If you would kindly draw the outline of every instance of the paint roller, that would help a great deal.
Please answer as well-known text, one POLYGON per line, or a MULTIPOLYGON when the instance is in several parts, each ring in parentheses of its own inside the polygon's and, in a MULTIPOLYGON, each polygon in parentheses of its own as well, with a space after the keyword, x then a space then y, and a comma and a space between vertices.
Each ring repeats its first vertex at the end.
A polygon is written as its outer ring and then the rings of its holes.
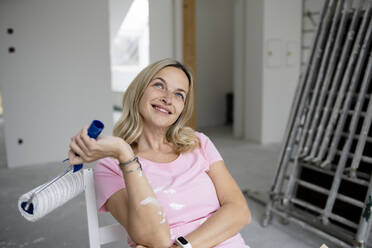
MULTIPOLYGON (((61 206, 81 193, 84 189, 84 184, 82 170, 83 164, 73 165, 68 165, 68 159, 64 159, 61 163, 67 163, 68 167, 65 171, 50 181, 31 190, 20 197, 18 201, 18 208, 23 217, 32 222, 36 221, 43 217, 55 209, 61 206)), ((88 136, 95 139, 100 135, 104 127, 103 123, 95 119, 88 128, 88 136)))

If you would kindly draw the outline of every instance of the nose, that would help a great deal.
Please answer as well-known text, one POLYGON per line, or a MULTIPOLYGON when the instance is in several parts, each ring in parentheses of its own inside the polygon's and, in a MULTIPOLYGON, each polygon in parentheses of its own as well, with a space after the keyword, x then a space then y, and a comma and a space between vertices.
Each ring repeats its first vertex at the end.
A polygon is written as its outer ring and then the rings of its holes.
POLYGON ((164 97, 160 100, 165 104, 170 104, 171 102, 169 97, 164 97))
POLYGON ((171 100, 172 98, 169 91, 166 91, 162 97, 161 100, 164 104, 171 104, 171 100))

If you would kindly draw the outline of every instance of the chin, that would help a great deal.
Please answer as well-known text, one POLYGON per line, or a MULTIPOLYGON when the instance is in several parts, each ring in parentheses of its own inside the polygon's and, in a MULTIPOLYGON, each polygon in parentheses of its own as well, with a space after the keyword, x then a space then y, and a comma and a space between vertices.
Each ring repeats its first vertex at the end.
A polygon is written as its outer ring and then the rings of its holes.
POLYGON ((153 122, 153 126, 154 126, 158 128, 165 129, 167 129, 175 122, 171 123, 167 122, 167 123, 155 121, 153 122))

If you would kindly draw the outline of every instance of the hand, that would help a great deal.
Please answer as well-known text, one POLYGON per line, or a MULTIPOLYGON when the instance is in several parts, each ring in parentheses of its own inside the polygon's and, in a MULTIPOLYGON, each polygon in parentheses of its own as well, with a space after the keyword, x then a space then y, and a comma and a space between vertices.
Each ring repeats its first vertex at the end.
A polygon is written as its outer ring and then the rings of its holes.
POLYGON ((71 165, 84 163, 88 162, 92 162, 101 158, 108 157, 113 157, 118 159, 124 155, 124 157, 129 159, 133 157, 133 152, 129 144, 128 144, 122 139, 118 137, 110 136, 98 136, 97 140, 89 137, 87 133, 88 126, 86 126, 75 136, 71 137, 70 147, 70 151, 68 152, 69 162, 71 165))

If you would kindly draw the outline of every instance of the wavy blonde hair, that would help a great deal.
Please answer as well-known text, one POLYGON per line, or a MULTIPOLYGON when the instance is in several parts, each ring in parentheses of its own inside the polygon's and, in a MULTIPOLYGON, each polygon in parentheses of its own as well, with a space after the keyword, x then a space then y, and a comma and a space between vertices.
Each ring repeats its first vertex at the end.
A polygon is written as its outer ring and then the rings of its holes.
POLYGON ((123 96, 122 106, 123 108, 122 116, 115 125, 113 131, 113 135, 123 139, 135 149, 137 146, 137 142, 142 133, 143 127, 143 121, 139 112, 139 103, 148 85, 156 74, 162 69, 166 67, 175 67, 183 71, 189 80, 189 90, 186 96, 184 108, 179 117, 168 129, 166 133, 166 137, 167 141, 173 144, 174 148, 177 153, 181 153, 192 150, 198 146, 199 146, 199 141, 193 129, 185 126, 187 121, 191 118, 193 109, 194 95, 193 91, 194 85, 192 74, 190 73, 189 69, 176 60, 170 59, 164 59, 149 65, 141 71, 131 83, 125 92, 123 96))

